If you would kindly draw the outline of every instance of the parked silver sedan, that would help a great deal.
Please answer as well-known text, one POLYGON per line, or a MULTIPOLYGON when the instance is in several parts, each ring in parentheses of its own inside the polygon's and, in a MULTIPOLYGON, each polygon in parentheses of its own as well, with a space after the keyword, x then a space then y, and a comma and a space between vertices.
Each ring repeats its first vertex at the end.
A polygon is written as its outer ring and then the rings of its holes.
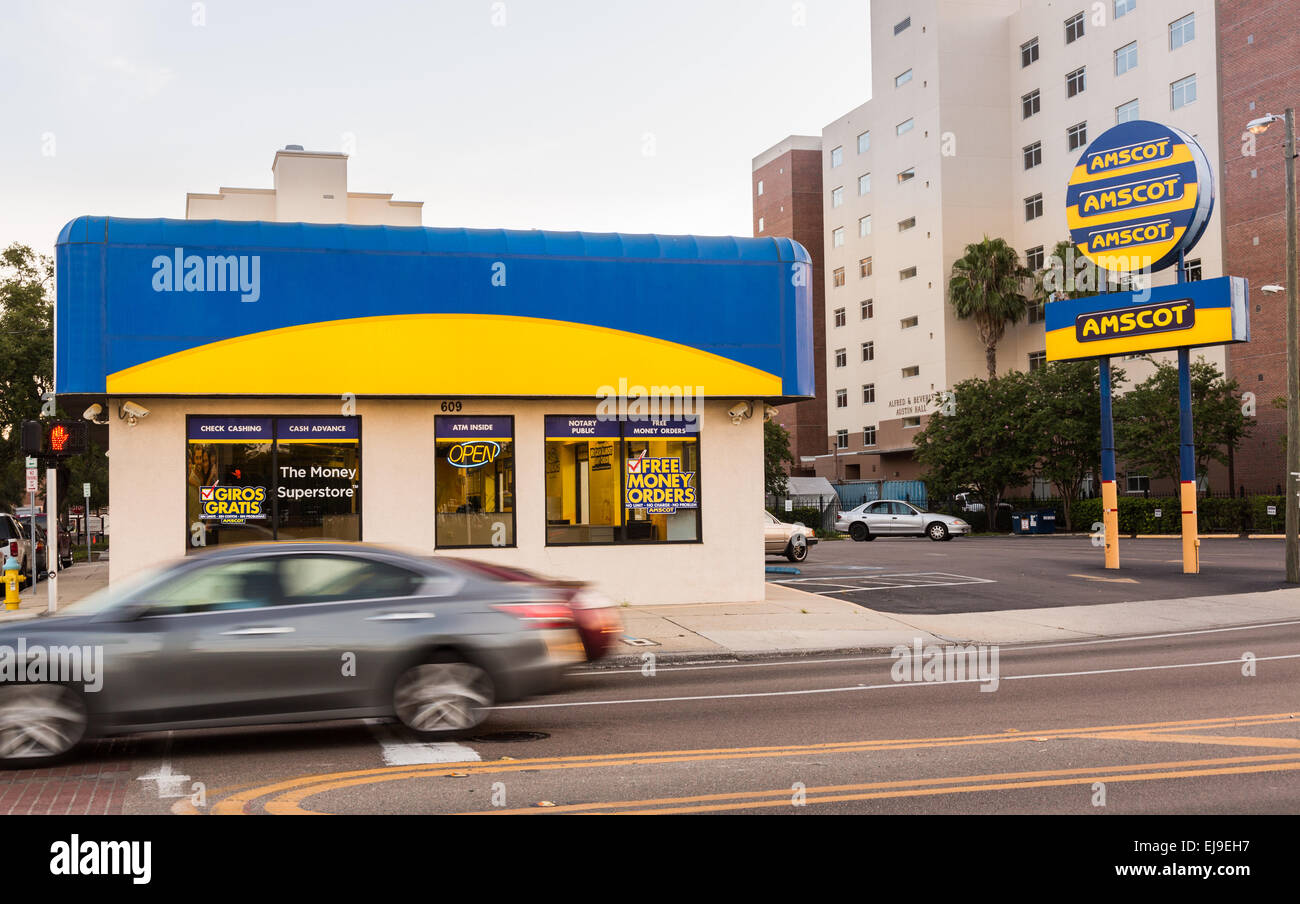
POLYGON ((838 513, 834 529, 848 533, 854 541, 870 541, 879 536, 926 536, 935 541, 946 541, 957 535, 969 534, 971 529, 968 523, 957 517, 924 511, 907 502, 896 500, 878 500, 865 503, 849 511, 838 513))
POLYGON ((501 578, 447 558, 427 559, 360 543, 254 544, 215 550, 116 583, 58 613, 0 625, 0 766, 39 765, 63 757, 88 738, 139 731, 358 718, 394 718, 417 738, 441 738, 478 726, 494 704, 554 689, 568 666, 586 657, 570 604, 573 586, 501 578))

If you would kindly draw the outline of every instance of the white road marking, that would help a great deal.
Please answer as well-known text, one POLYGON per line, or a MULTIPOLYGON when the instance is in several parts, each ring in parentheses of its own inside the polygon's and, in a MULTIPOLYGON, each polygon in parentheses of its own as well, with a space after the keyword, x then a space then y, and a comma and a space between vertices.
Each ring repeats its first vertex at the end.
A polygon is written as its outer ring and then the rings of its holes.
POLYGON ((947 573, 925 572, 876 575, 834 575, 822 577, 802 577, 771 582, 780 584, 794 586, 798 589, 819 585, 841 588, 832 590, 816 591, 821 594, 844 593, 890 589, 904 589, 926 587, 954 586, 984 583, 995 583, 995 580, 947 573), (849 580, 860 582, 854 585, 835 582, 849 580), (928 580, 931 578, 946 578, 951 580, 928 580))
MULTIPOLYGON (((1136 641, 1169 638, 1287 626, 1300 625, 1300 619, 1278 622, 1199 629, 1187 631, 1047 643, 1018 646, 1006 645, 1000 647, 1002 653, 1090 645, 1123 643, 1136 641)), ((894 656, 874 656, 821 659, 806 658, 755 662, 728 661, 724 664, 711 664, 722 660, 707 660, 679 666, 657 666, 657 672, 705 670, 732 668, 759 668, 798 665, 834 664, 893 660, 894 656)), ((641 675, 641 665, 622 669, 594 669, 589 671, 569 673, 574 676, 619 675, 641 675)))
MULTIPOLYGON (((979 677, 949 681, 894 682, 888 684, 851 686, 802 690, 649 698, 512 705, 493 707, 498 710, 515 710, 593 706, 702 701, 809 695, 926 686, 932 687, 963 683, 987 683, 988 679, 979 677)), ((1059 678, 1231 665, 1240 668, 1243 659, 1235 659, 1188 663, 1020 675, 998 675, 999 681, 1059 678)), ((1257 657, 1254 661, 1300 659, 1300 653, 1257 657)))
POLYGON ((190 781, 190 776, 173 773, 170 765, 169 754, 174 733, 169 731, 162 762, 158 770, 152 773, 138 777, 137 781, 148 782, 156 782, 157 795, 161 799, 186 797, 189 789, 181 787, 190 781))
POLYGON ((475 761, 481 760, 480 755, 470 747, 454 742, 422 742, 403 739, 390 724, 377 719, 364 720, 381 747, 381 755, 387 765, 398 766, 475 761))

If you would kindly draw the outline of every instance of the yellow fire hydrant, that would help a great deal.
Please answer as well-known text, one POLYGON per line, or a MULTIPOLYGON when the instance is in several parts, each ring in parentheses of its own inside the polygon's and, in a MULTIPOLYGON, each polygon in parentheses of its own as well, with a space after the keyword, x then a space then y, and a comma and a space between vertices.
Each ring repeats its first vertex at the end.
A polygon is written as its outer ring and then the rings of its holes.
POLYGON ((20 572, 20 566, 16 558, 10 552, 3 565, 5 589, 5 610, 19 610, 20 602, 19 584, 26 578, 20 572))

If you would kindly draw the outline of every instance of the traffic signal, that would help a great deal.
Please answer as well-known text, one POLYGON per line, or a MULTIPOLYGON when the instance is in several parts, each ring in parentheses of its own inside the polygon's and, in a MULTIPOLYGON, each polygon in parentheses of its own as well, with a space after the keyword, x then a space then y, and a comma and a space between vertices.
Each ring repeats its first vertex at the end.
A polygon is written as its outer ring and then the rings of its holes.
POLYGON ((52 422, 45 431, 45 454, 54 457, 65 457, 84 453, 87 445, 86 423, 82 420, 63 420, 52 422))
POLYGON ((43 447, 44 441, 42 426, 38 421, 23 421, 21 425, 21 440, 22 450, 25 455, 32 456, 39 455, 44 451, 43 447))

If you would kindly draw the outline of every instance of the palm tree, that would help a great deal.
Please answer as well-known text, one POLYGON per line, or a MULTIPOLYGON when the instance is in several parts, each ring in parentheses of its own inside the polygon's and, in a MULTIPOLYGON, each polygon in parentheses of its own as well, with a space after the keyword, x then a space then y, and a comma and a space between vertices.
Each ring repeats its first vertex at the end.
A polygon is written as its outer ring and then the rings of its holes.
POLYGON ((973 319, 980 339, 984 345, 989 378, 997 377, 996 347, 1004 335, 1007 325, 1017 323, 1027 312, 1027 281, 1032 280, 1033 274, 1021 264, 1018 254, 1004 239, 985 237, 981 242, 967 246, 964 256, 953 263, 949 285, 949 300, 958 319, 973 319))

